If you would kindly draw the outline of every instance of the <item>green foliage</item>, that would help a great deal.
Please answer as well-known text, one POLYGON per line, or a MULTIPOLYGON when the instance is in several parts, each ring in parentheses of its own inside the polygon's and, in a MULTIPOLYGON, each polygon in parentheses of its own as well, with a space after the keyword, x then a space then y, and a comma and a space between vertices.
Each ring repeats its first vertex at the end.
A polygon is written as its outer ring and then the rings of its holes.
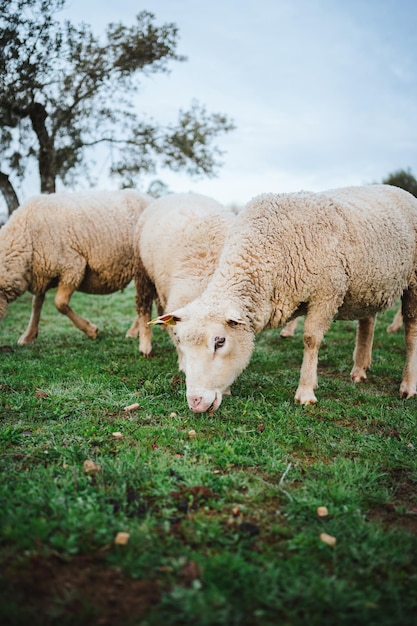
POLYGON ((392 173, 383 179, 383 183, 399 187, 407 191, 413 195, 417 197, 417 181, 412 174, 410 169, 405 170, 399 170, 392 173))
POLYGON ((259 335, 253 359, 215 415, 194 415, 187 409, 184 384, 168 334, 154 330, 155 358, 139 357, 137 342, 123 337, 134 315, 132 284, 124 292, 103 297, 76 293, 74 306, 100 326, 98 340, 89 340, 54 310, 52 294, 47 297, 38 339, 30 346, 15 345, 31 313, 28 293, 11 305, 0 327, 1 378, 0 383, 0 622, 7 624, 132 624, 273 626, 277 624, 335 626, 365 625, 412 626, 417 610, 417 458, 416 399, 403 401, 397 396, 404 358, 404 336, 385 332, 395 310, 378 316, 372 366, 365 384, 353 385, 349 378, 356 324, 336 322, 326 336, 320 354, 318 404, 304 407, 293 404, 302 356, 301 330, 293 339, 283 339, 276 330, 259 335), (118 532, 130 533, 127 545, 114 542, 118 532), (320 540, 322 532, 337 539, 333 547, 320 540), (85 460, 93 462, 95 471, 85 471, 85 460), (329 514, 320 517, 317 510, 325 505, 329 514), (123 410, 136 402, 136 410, 123 410))
POLYGON ((3 159, 15 176, 23 177, 30 160, 35 159, 38 163, 42 192, 54 191, 57 176, 65 183, 72 183, 76 177, 87 177, 91 182, 92 149, 99 144, 110 151, 110 174, 117 176, 123 186, 139 184, 141 174, 156 171, 158 166, 172 168, 194 174, 213 175, 220 165, 220 150, 213 144, 218 135, 233 129, 233 123, 221 114, 208 114, 203 106, 194 102, 188 112, 180 111, 178 123, 164 127, 152 120, 139 119, 133 110, 132 101, 144 78, 159 72, 168 72, 170 62, 187 60, 177 53, 178 29, 174 23, 157 25, 153 14, 146 11, 139 13, 134 24, 127 26, 121 23, 108 24, 103 38, 97 37, 86 23, 77 25, 59 20, 59 13, 67 0, 0 0, 0 45, 2 52, 0 59, 0 144, 3 159))

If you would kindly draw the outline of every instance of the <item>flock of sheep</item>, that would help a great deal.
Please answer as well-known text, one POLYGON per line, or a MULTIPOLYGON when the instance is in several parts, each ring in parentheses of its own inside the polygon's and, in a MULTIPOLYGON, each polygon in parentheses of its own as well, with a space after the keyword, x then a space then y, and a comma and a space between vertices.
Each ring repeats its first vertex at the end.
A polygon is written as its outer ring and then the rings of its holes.
POLYGON ((40 314, 47 290, 56 287, 55 304, 87 336, 95 338, 99 329, 70 308, 70 299, 75 290, 93 294, 108 294, 124 288, 134 279, 136 288, 136 317, 125 336, 139 337, 139 351, 147 357, 152 351, 152 326, 166 326, 177 350, 179 369, 185 373, 188 405, 193 412, 215 411, 251 358, 256 334, 267 328, 282 328, 282 336, 292 336, 298 316, 304 316, 304 353, 295 401, 301 404, 316 403, 318 353, 322 339, 334 319, 358 320, 351 378, 355 383, 364 380, 370 364, 376 315, 402 298, 402 306, 388 330, 395 331, 404 323, 406 358, 399 395, 407 399, 417 394, 417 198, 402 189, 382 184, 335 189, 319 193, 261 194, 236 213, 204 195, 192 194, 171 194, 156 200, 133 190, 51 194, 33 197, 18 208, 0 231, 0 320, 4 317, 8 304, 27 291, 33 294, 32 309, 29 325, 17 343, 30 344, 38 335, 40 314), (158 317, 152 320, 152 305, 157 307, 158 317))

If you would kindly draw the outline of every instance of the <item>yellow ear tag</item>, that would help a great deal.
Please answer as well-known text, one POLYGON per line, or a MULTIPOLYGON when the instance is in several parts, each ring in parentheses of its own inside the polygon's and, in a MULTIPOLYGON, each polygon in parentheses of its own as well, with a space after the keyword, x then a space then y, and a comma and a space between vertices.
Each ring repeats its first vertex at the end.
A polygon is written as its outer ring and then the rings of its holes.
POLYGON ((169 325, 176 325, 178 319, 176 316, 172 315, 163 315, 148 322, 148 325, 164 325, 162 324, 169 325))

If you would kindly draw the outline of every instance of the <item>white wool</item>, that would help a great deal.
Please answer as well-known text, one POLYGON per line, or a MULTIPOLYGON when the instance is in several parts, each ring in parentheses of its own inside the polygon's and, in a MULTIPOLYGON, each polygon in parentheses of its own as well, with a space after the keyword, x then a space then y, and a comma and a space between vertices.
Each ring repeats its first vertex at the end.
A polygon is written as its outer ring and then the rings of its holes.
POLYGON ((318 349, 333 319, 359 319, 359 324, 351 379, 356 382, 364 379, 370 365, 375 314, 393 305, 402 296, 407 349, 407 357, 399 394, 406 398, 416 395, 417 365, 417 199, 401 189, 384 184, 329 190, 321 193, 265 194, 253 199, 235 219, 215 272, 202 295, 180 309, 169 311, 178 321, 175 331, 180 342, 187 381, 187 395, 190 409, 199 412, 218 407, 225 392, 250 361, 255 335, 266 328, 282 327, 292 319, 304 314, 304 356, 295 401, 305 404, 316 402, 318 349))
POLYGON ((0 231, 0 321, 5 314, 8 304, 28 290, 34 295, 31 319, 27 329, 18 342, 23 344, 30 343, 37 337, 40 314, 45 295, 50 288, 57 287, 55 302, 59 311, 69 317, 74 324, 89 336, 95 338, 98 328, 75 313, 68 304, 73 291, 81 291, 91 294, 108 294, 124 288, 132 280, 134 271, 133 250, 133 231, 139 217, 144 209, 151 201, 151 197, 133 190, 111 191, 66 192, 34 196, 18 208, 0 231))
POLYGON ((151 330, 147 323, 150 319, 152 302, 157 299, 160 312, 183 306, 202 293, 214 271, 231 223, 235 218, 234 210, 224 207, 214 199, 200 194, 188 193, 176 193, 157 199, 144 211, 138 223, 135 234, 137 307, 139 323, 139 350, 147 356, 152 350, 151 330))

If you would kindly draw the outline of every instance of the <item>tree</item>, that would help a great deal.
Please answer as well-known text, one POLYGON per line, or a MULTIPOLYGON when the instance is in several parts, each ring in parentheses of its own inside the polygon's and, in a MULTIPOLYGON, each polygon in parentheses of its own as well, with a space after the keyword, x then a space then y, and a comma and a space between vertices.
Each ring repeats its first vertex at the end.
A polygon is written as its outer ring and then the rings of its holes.
POLYGON ((101 145, 107 149, 110 159, 109 174, 117 178, 122 186, 139 186, 141 175, 156 172, 159 167, 188 172, 189 176, 202 175, 213 176, 221 164, 218 157, 223 154, 214 143, 218 135, 232 130, 235 126, 226 116, 218 113, 208 114, 204 106, 193 102, 189 111, 179 111, 177 123, 163 127, 151 119, 138 119, 131 102, 141 85, 141 78, 159 72, 168 72, 169 61, 186 61, 177 52, 178 30, 174 23, 155 25, 155 15, 146 11, 139 12, 133 25, 109 24, 106 29, 104 41, 100 41, 86 24, 76 26, 68 21, 59 21, 57 17, 67 0, 0 0, 0 172, 0 189, 11 211, 10 182, 11 175, 23 179, 30 163, 37 162, 40 180, 40 192, 55 192, 57 178, 65 184, 72 184, 77 176, 84 176, 92 185, 92 148, 101 145))
POLYGON ((4 197, 8 208, 9 214, 13 211, 18 207, 19 203, 18 197, 12 184, 8 176, 4 173, 0 171, 0 190, 4 197))
POLYGON ((405 170, 399 170, 390 174, 385 178, 383 179, 383 183, 399 187, 407 191, 416 197, 417 197, 417 181, 411 173, 410 169, 405 170))

